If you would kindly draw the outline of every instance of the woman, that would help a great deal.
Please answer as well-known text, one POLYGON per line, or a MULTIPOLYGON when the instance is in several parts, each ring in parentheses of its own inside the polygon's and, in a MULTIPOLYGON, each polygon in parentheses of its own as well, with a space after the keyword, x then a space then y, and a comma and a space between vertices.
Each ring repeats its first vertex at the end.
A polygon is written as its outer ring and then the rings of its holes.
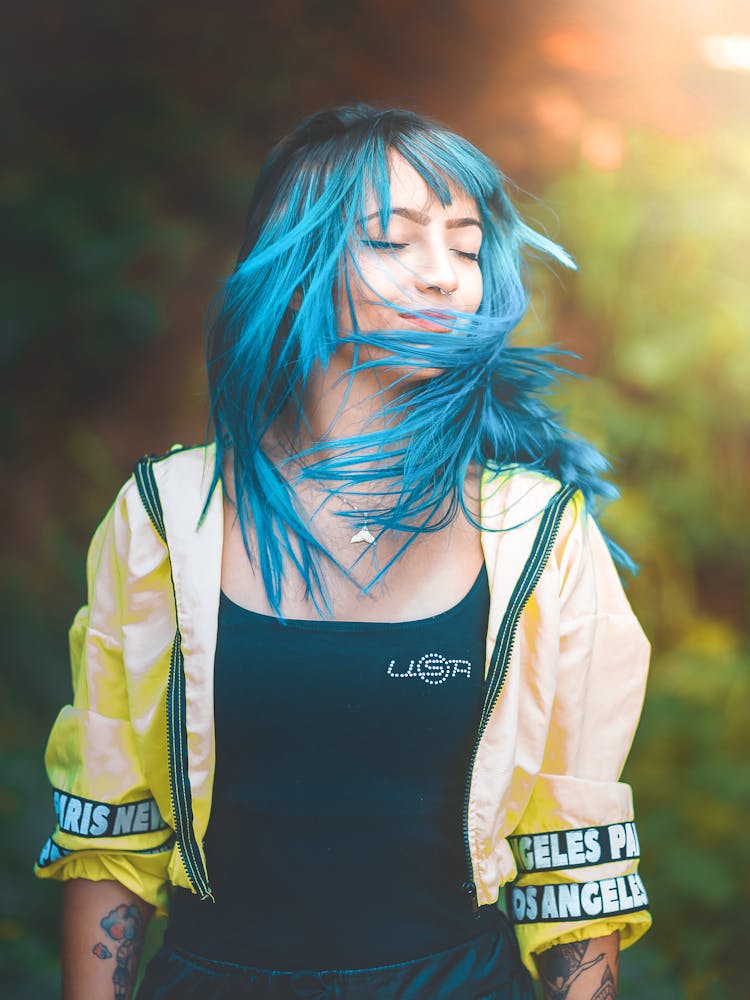
POLYGON ((171 912, 164 947, 149 966, 139 995, 147 997, 532 997, 529 974, 542 977, 547 997, 615 997, 618 947, 634 942, 649 926, 628 787, 617 782, 640 712, 649 648, 621 590, 609 551, 589 511, 610 489, 598 478, 604 463, 594 450, 562 429, 540 396, 559 370, 533 350, 507 346, 507 336, 526 310, 520 253, 525 248, 571 263, 562 250, 523 224, 504 195, 498 170, 467 141, 412 113, 357 106, 314 114, 274 149, 256 184, 245 243, 209 334, 208 363, 216 443, 141 461, 94 537, 89 556, 89 600, 71 630, 76 699, 56 721, 46 756, 59 824, 38 862, 38 874, 67 880, 64 911, 64 976, 66 997, 130 996, 149 914, 171 912), (509 897, 509 919, 496 907, 500 887, 514 881, 509 897))

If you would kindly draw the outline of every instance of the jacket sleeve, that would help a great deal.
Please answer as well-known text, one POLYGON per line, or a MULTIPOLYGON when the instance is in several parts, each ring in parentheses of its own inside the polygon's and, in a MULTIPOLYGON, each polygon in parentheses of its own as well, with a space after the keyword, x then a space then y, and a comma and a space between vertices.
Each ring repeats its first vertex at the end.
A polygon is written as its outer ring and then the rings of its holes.
POLYGON ((552 946, 619 932, 621 948, 630 945, 647 930, 651 922, 645 889, 637 872, 640 849, 635 827, 631 789, 619 780, 637 725, 644 696, 649 654, 648 643, 628 603, 606 544, 593 518, 587 516, 579 493, 567 509, 552 557, 558 574, 560 618, 557 675, 544 759, 528 803, 510 840, 519 874, 509 893, 509 906, 525 965, 536 975, 534 955, 552 946))
POLYGON ((35 864, 36 875, 63 880, 82 878, 91 880, 114 879, 164 913, 167 906, 167 869, 174 837, 159 810, 145 776, 130 715, 127 678, 123 658, 123 634, 130 619, 144 612, 148 589, 156 575, 164 572, 163 559, 151 543, 150 553, 137 551, 134 570, 131 533, 127 510, 127 497, 131 483, 126 485, 94 534, 87 558, 88 602, 78 613, 69 632, 74 701, 62 709, 53 726, 44 758, 52 788, 57 824, 35 864), (135 571, 143 585, 131 582, 135 571))

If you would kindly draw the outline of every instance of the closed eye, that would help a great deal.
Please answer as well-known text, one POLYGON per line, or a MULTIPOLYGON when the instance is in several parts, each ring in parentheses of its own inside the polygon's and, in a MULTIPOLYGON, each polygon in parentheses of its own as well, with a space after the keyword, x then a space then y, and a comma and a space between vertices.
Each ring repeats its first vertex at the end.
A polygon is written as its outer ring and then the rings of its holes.
MULTIPOLYGON (((376 250, 386 250, 395 251, 404 249, 410 244, 404 243, 398 243, 389 241, 377 240, 364 240, 364 244, 376 250)), ((478 262, 479 257, 478 253, 469 252, 458 250, 453 250, 461 258, 474 262, 478 262)))
POLYGON ((406 248, 408 244, 404 243, 396 243, 387 241, 373 240, 367 240, 363 242, 368 246, 374 249, 385 250, 398 250, 406 248))

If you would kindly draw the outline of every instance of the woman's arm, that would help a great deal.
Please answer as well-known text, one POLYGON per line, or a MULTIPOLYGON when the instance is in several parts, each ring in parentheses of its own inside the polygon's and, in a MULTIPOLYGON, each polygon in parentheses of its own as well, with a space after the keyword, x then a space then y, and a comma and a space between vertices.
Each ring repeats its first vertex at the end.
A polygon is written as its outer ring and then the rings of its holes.
POLYGON ((136 979, 145 930, 154 908, 114 880, 92 881, 74 878, 65 884, 62 920, 62 962, 63 1000, 130 1000, 136 979))
POLYGON ((544 1000, 616 1000, 617 994, 619 958, 619 933, 615 932, 607 936, 557 945, 536 955, 537 964, 544 989, 544 1000))

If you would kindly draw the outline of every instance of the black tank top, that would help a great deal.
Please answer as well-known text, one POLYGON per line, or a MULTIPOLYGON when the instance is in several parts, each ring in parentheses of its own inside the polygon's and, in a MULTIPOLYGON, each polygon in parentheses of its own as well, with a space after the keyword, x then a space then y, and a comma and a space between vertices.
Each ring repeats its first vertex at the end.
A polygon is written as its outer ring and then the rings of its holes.
POLYGON ((205 843, 208 873, 216 903, 202 902, 184 889, 174 893, 167 943, 216 959, 278 970, 364 968, 411 960, 458 944, 478 934, 497 917, 495 907, 484 907, 476 917, 461 886, 469 878, 462 828, 462 812, 467 772, 480 707, 486 651, 489 588, 484 567, 470 591, 455 608, 431 618, 403 623, 287 622, 242 609, 222 594, 215 666, 216 768, 211 815, 205 843))

